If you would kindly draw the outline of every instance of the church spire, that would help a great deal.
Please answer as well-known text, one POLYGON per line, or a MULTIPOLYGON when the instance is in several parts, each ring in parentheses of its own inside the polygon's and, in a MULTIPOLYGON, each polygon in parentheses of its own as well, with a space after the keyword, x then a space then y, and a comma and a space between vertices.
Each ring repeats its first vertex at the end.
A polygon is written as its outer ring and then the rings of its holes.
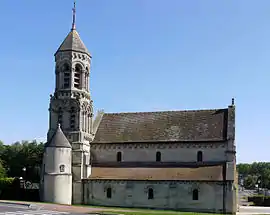
POLYGON ((72 30, 75 30, 76 28, 76 0, 74 0, 74 6, 72 10, 73 12, 73 17, 72 26, 72 30))

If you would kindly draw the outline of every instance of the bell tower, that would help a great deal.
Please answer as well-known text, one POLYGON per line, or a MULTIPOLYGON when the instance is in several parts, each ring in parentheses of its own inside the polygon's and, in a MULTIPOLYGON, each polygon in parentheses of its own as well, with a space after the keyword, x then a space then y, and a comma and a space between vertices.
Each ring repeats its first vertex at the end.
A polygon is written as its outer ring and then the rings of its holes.
POLYGON ((58 124, 72 146, 72 164, 73 204, 80 203, 81 187, 81 180, 89 176, 91 168, 89 164, 90 158, 90 143, 93 138, 93 107, 89 87, 89 78, 91 63, 91 55, 82 41, 76 29, 75 21, 76 19, 76 5, 74 1, 72 28, 58 49, 55 54, 55 87, 54 94, 50 96, 49 119, 49 129, 47 135, 48 142, 50 140, 58 128, 58 124))

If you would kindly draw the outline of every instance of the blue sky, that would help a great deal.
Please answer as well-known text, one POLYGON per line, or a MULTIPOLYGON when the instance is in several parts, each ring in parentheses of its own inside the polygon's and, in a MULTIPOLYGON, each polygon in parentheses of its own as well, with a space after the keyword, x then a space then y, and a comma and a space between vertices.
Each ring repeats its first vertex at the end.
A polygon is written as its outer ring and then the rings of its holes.
MULTIPOLYGON (((231 98, 235 97, 237 115, 236 134, 238 162, 269 161, 270 139, 270 113, 268 109, 270 105, 270 11, 270 1, 266 0, 255 1, 247 0, 196 0, 192 1, 168 0, 77 0, 77 28, 82 39, 93 56, 90 86, 95 108, 110 112, 168 110, 210 108, 226 108, 231 102, 231 98)), ((0 54, 1 94, 0 138, 7 144, 20 140, 27 140, 46 137, 48 126, 48 115, 49 95, 54 89, 54 59, 53 55, 71 28, 72 0, 22 1, 1 1, 1 49, 0 54)))

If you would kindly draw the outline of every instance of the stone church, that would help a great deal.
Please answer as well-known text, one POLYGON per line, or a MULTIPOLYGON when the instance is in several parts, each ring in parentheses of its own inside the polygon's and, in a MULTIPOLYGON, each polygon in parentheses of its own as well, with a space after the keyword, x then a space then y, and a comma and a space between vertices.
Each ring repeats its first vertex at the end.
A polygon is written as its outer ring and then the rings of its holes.
POLYGON ((106 206, 170 209, 185 211, 224 213, 235 213, 237 208, 236 195, 237 191, 236 184, 235 110, 234 99, 228 107, 217 109, 144 112, 110 113, 99 111, 94 117, 89 83, 91 63, 91 55, 81 39, 75 26, 75 5, 74 3, 72 29, 62 43, 55 54, 55 90, 50 99, 49 112, 49 127, 43 160, 40 194, 43 201, 64 204, 80 204, 106 206))

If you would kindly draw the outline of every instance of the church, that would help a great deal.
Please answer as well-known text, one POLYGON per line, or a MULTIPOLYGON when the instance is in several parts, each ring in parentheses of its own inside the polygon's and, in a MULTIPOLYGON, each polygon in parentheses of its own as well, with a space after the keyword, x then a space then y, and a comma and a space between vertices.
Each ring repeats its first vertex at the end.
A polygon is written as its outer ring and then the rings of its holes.
POLYGON ((71 30, 55 53, 55 92, 50 96, 49 113, 49 127, 44 152, 40 188, 41 201, 63 204, 77 204, 141 208, 164 209, 199 212, 226 213, 235 214, 237 210, 237 187, 235 129, 235 111, 234 98, 229 105, 219 109, 215 109, 143 112, 107 113, 101 110, 94 116, 89 84, 92 56, 81 39, 75 25, 75 3, 73 13, 73 21, 71 30))

